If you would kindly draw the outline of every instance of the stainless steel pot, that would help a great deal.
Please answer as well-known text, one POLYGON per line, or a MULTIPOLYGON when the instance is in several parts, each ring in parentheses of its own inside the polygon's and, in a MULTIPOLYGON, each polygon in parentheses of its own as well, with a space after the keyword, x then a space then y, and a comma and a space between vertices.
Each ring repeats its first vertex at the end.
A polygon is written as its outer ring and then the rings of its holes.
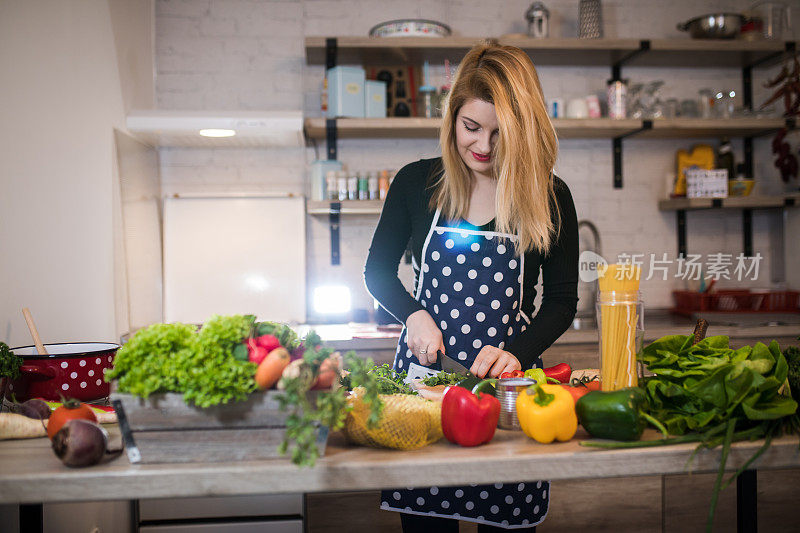
POLYGON ((736 13, 716 13, 699 16, 677 25, 677 29, 681 31, 688 31, 692 38, 705 39, 734 39, 740 32, 741 26, 744 20, 744 16, 736 13))

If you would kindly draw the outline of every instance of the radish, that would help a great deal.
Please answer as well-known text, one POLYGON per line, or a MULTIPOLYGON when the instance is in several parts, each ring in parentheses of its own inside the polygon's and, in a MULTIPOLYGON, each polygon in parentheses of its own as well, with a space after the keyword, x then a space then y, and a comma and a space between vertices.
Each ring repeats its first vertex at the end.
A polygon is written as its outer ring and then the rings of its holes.
POLYGON ((259 365, 266 357, 270 353, 267 349, 257 344, 255 339, 251 339, 253 338, 247 340, 248 346, 248 357, 250 361, 259 365))

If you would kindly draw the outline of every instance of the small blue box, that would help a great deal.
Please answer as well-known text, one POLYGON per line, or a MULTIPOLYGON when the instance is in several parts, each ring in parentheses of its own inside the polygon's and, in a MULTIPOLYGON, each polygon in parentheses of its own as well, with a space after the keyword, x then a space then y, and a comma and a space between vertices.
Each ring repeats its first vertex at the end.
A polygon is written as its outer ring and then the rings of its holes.
POLYGON ((338 66, 327 70, 328 88, 328 107, 327 118, 344 117, 365 118, 365 72, 363 68, 359 67, 338 66))
POLYGON ((370 80, 366 80, 365 99, 365 114, 367 118, 386 118, 387 114, 386 101, 386 95, 387 85, 385 81, 370 80))

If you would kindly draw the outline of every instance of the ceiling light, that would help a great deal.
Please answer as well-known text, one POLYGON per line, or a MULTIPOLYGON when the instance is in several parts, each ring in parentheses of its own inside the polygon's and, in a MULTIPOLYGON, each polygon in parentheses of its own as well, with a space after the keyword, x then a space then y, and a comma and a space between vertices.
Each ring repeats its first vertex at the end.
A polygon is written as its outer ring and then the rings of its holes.
POLYGON ((227 137, 231 137, 236 135, 236 131, 231 129, 215 129, 202 129, 198 132, 201 136, 218 138, 227 137))

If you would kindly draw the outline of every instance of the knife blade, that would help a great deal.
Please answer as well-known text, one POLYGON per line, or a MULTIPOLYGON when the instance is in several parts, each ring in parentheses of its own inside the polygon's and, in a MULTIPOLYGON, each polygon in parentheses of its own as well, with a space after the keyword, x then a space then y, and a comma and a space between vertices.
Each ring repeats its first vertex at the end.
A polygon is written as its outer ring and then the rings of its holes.
POLYGON ((471 373, 469 369, 457 361, 445 355, 441 350, 437 350, 437 362, 441 365, 442 370, 451 373, 466 374, 471 377, 477 377, 471 373))

